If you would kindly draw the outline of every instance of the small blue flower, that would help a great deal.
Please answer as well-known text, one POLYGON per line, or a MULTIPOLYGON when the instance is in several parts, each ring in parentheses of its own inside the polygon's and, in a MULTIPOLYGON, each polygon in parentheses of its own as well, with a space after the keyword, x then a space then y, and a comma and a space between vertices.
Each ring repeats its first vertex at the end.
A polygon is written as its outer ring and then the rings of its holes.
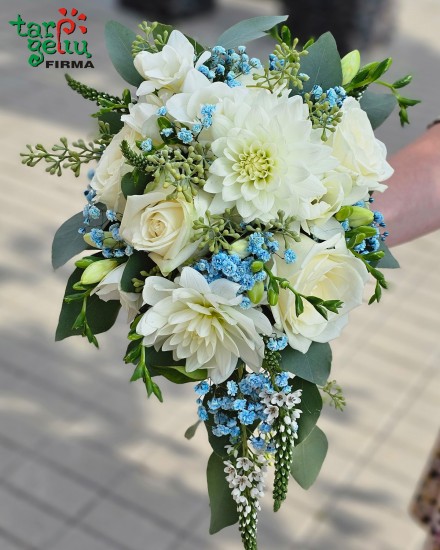
POLYGON ((272 428, 272 426, 266 423, 261 423, 259 427, 259 431, 264 434, 267 434, 271 432, 272 428))
POLYGON ((206 395, 209 391, 210 387, 208 382, 206 381, 202 381, 196 385, 194 389, 197 395, 206 395))
POLYGON ((252 437, 250 441, 251 441, 252 446, 258 451, 264 451, 266 444, 264 440, 262 438, 258 437, 252 437))
POLYGON ((202 125, 199 123, 197 123, 192 126, 192 131, 196 134, 200 133, 202 129, 202 125))
POLYGON ((150 152, 152 149, 153 145, 151 137, 146 139, 141 142, 140 149, 145 152, 150 152))
POLYGON ((238 386, 236 382, 234 381, 228 381, 227 384, 227 391, 230 396, 234 396, 237 394, 238 390, 238 386))
POLYGON ((231 433, 231 429, 226 426, 222 425, 218 425, 212 428, 212 433, 217 437, 221 437, 227 435, 228 435, 231 433))
POLYGON ((164 106, 163 106, 158 109, 157 114, 159 116, 165 116, 167 113, 167 108, 164 106))
POLYGON ((243 296, 242 300, 240 304, 240 307, 245 310, 249 309, 252 307, 252 303, 250 299, 246 296, 243 296))
POLYGON ((167 138, 174 134, 174 129, 169 127, 161 130, 160 134, 167 138))
POLYGON ((291 264, 295 262, 297 258, 297 257, 294 251, 290 249, 286 249, 284 253, 284 259, 287 264, 291 264))
POLYGON ((238 417, 238 418, 242 424, 247 425, 251 425, 255 420, 256 418, 255 411, 243 410, 239 412, 238 417))
POLYGON ((177 137, 185 144, 189 144, 193 141, 194 137, 193 133, 189 130, 187 129, 183 129, 178 132, 177 137))
POLYGON ((210 412, 214 412, 220 409, 222 404, 220 399, 216 398, 214 398, 209 401, 208 402, 207 404, 210 410, 210 412))
POLYGON ((117 215, 115 211, 108 209, 106 212, 106 216, 107 220, 111 221, 112 222, 116 222, 117 220, 117 215))
POLYGON ((212 48, 212 53, 216 55, 226 55, 227 52, 226 51, 224 47, 220 46, 217 45, 212 48))
POLYGON ((233 410, 238 411, 240 411, 244 410, 247 404, 247 401, 244 399, 236 399, 233 403, 233 410))
POLYGON ((207 421, 209 417, 208 413, 205 407, 201 405, 198 408, 198 416, 201 421, 207 421))

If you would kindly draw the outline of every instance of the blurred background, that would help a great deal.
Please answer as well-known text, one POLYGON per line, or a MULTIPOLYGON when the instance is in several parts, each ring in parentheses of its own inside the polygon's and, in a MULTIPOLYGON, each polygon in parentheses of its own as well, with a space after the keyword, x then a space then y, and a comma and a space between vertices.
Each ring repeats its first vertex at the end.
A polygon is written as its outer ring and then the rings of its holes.
MULTIPOLYGON (((240 19, 265 14, 292 13, 291 24, 296 35, 318 34, 331 26, 344 50, 360 46, 364 62, 389 56, 396 58, 389 76, 390 81, 411 72, 415 78, 407 93, 424 101, 410 112, 412 125, 402 130, 396 113, 377 133, 392 153, 421 134, 431 120, 440 115, 437 92, 440 81, 439 0, 354 1, 196 0, 93 0, 2 0, 2 24, 0 30, 0 121, 2 255, 0 265, 0 550, 239 550, 242 546, 235 526, 214 537, 208 536, 209 510, 204 470, 210 452, 203 426, 189 443, 182 435, 197 417, 192 388, 163 384, 165 404, 147 398, 142 384, 128 384, 132 369, 121 362, 126 346, 124 318, 108 334, 99 336, 100 352, 80 338, 54 344, 54 333, 67 277, 73 264, 53 273, 50 263, 51 238, 60 224, 82 208, 86 176, 76 179, 68 173, 61 180, 45 173, 43 167, 29 168, 21 165, 19 155, 27 143, 53 144, 63 135, 71 139, 93 135, 93 120, 88 117, 94 106, 66 88, 62 69, 30 68, 26 43, 8 23, 20 14, 27 23, 55 20, 59 7, 76 8, 87 13, 89 49, 95 69, 69 70, 74 77, 101 90, 119 94, 124 85, 106 56, 103 33, 106 20, 116 19, 134 29, 143 18, 161 18, 210 46, 222 31, 240 19)), ((438 292, 439 232, 393 250, 403 269, 389 274, 390 287, 381 304, 356 310, 342 338, 334 343, 334 377, 343 386, 348 404, 344 414, 325 407, 320 424, 330 440, 329 452, 318 482, 307 493, 292 483, 289 497, 279 513, 273 515, 269 496, 264 500, 260 526, 261 549, 294 550, 419 550, 425 535, 407 514, 409 502, 439 427, 440 409, 440 296, 438 292)), ((271 42, 263 39, 250 45, 249 52, 262 58, 270 52, 271 42)))

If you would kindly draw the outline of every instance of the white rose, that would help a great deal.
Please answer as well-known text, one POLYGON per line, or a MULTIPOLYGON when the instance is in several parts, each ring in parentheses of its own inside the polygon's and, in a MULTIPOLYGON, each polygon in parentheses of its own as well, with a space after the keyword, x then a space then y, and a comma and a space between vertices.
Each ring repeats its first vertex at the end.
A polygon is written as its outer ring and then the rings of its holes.
POLYGON ((342 108, 342 121, 337 125, 336 130, 331 136, 328 143, 332 148, 332 155, 340 161, 340 169, 350 174, 354 181, 352 192, 347 198, 346 204, 352 204, 357 201, 364 199, 369 191, 383 191, 388 187, 380 183, 388 179, 392 175, 393 170, 386 160, 387 151, 385 145, 375 137, 371 124, 365 111, 363 111, 358 101, 353 98, 347 98, 342 108))
POLYGON ((91 186, 96 192, 96 200, 105 204, 108 208, 120 213, 122 213, 125 205, 125 198, 123 195, 121 187, 121 179, 127 173, 134 169, 127 164, 120 148, 122 141, 126 140, 131 146, 135 145, 136 140, 142 137, 128 126, 124 125, 124 127, 115 135, 103 154, 98 164, 93 178, 91 182, 91 186))
POLYGON ((121 290, 121 280, 126 264, 122 264, 107 274, 93 290, 91 294, 96 293, 99 298, 105 301, 115 300, 119 300, 123 309, 127 312, 129 322, 131 322, 138 312, 142 304, 142 295, 139 293, 130 293, 121 290))
POLYGON ((128 196, 127 205, 120 225, 120 236, 137 250, 147 250, 151 259, 157 264, 163 275, 166 275, 179 266, 194 254, 198 247, 199 242, 191 242, 194 220, 204 214, 208 208, 207 195, 202 192, 194 199, 194 203, 190 203, 182 198, 169 200, 166 193, 162 191, 158 191, 139 195, 128 196))
MULTIPOLYGON (((195 51, 193 46, 187 38, 179 31, 174 30, 170 35, 167 43, 160 52, 154 53, 143 51, 137 54, 133 61, 137 71, 147 80, 140 85, 137 92, 139 96, 146 95, 162 88, 166 88, 174 92, 181 91, 184 80, 190 72, 198 72, 194 67, 194 63, 195 51)), ((197 65, 201 64, 210 56, 210 52, 205 52, 198 61, 197 65)))
POLYGON ((369 275, 362 261, 354 257, 347 247, 343 236, 338 235, 320 244, 305 236, 301 236, 301 242, 291 244, 297 256, 296 262, 288 265, 280 256, 274 255, 274 274, 287 279, 296 291, 304 295, 312 295, 327 300, 341 300, 343 305, 338 314, 328 312, 328 322, 304 299, 304 311, 298 318, 295 313, 295 295, 288 289, 281 290, 278 303, 272 310, 278 328, 284 330, 289 339, 289 345, 305 354, 312 341, 327 342, 339 336, 343 328, 348 323, 348 312, 362 303, 364 287, 369 275))

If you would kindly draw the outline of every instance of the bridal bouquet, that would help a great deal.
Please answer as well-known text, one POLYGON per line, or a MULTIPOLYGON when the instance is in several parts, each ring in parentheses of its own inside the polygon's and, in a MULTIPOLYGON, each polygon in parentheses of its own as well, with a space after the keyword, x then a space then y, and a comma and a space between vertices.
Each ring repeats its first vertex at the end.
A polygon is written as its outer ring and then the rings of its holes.
POLYGON ((277 27, 286 17, 259 17, 239 23, 221 35, 209 49, 167 25, 142 23, 139 36, 114 21, 106 26, 106 42, 115 69, 133 88, 116 97, 89 87, 67 76, 68 85, 82 96, 97 103, 98 137, 90 143, 80 140, 70 145, 64 137, 50 151, 40 144, 23 153, 23 162, 31 167, 44 159, 49 173, 60 175, 68 167, 78 176, 84 163, 98 163, 90 172, 84 208, 58 229, 53 244, 54 268, 83 252, 68 282, 55 339, 81 335, 97 346, 96 334, 110 330, 122 308, 130 324, 125 362, 135 366, 131 381, 142 380, 148 393, 162 401, 161 376, 177 384, 194 383, 199 421, 184 434, 190 439, 201 422, 205 425, 213 452, 208 463, 207 478, 211 512, 211 534, 238 521, 245 549, 256 549, 257 518, 268 468, 274 467, 273 499, 275 512, 285 500, 291 475, 306 490, 316 479, 327 451, 327 439, 317 425, 325 392, 336 407, 343 408, 344 400, 340 387, 329 379, 331 360, 329 341, 339 336, 352 309, 362 304, 366 281, 376 280, 371 302, 379 301, 387 283, 380 268, 399 267, 384 244, 387 234, 382 214, 374 209, 373 192, 383 192, 393 171, 386 159, 386 148, 372 132, 399 105, 402 125, 408 121, 407 108, 418 102, 400 95, 400 89, 411 81, 410 75, 391 84, 380 80, 391 64, 391 58, 361 67, 358 50, 341 59, 330 32, 300 48, 286 26, 277 27), (269 33, 277 43, 266 64, 249 54, 244 44, 269 33), (387 93, 370 92, 373 83, 388 87, 387 93))

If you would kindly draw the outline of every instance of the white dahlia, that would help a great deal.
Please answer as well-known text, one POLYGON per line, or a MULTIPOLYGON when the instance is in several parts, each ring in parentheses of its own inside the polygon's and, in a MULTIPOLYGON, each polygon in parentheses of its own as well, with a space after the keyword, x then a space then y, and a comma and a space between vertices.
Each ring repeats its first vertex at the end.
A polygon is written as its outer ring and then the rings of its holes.
POLYGON ((337 165, 337 161, 331 157, 330 149, 321 142, 308 119, 308 109, 299 96, 289 98, 287 94, 277 96, 266 91, 248 89, 246 94, 238 88, 233 97, 225 97, 217 107, 213 120, 212 132, 213 138, 212 149, 217 158, 213 163, 204 190, 215 194, 212 210, 219 211, 227 207, 236 206, 240 215, 247 221, 257 218, 267 221, 275 217, 279 209, 284 210, 287 214, 296 216, 299 221, 307 218, 310 201, 325 194, 326 190, 321 181, 323 174, 337 165))
POLYGON ((218 384, 227 379, 235 369, 239 357, 257 371, 261 366, 264 350, 264 344, 260 334, 271 334, 272 328, 268 319, 259 311, 255 309, 243 310, 239 307, 242 297, 236 295, 240 285, 223 279, 217 280, 209 284, 199 272, 189 267, 184 267, 180 278, 173 282, 161 277, 150 277, 146 279, 143 294, 144 303, 152 306, 142 317, 137 327, 137 332, 144 336, 144 346, 154 346, 157 350, 172 351, 175 360, 186 360, 186 371, 191 372, 200 368, 207 368, 213 382, 218 384))

